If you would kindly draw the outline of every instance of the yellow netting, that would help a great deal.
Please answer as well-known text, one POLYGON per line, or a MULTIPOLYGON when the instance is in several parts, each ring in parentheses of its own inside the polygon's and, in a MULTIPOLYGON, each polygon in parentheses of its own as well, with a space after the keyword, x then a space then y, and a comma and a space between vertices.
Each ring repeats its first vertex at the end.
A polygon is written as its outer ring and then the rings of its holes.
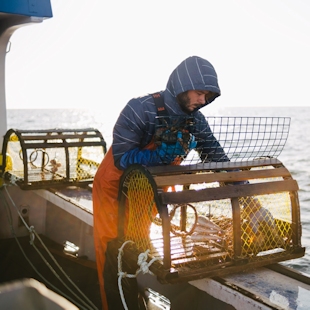
POLYGON ((144 251, 150 248, 150 228, 155 216, 156 216, 157 212, 156 206, 154 200, 154 193, 148 179, 140 171, 136 171, 131 174, 130 181, 128 185, 127 195, 129 207, 129 215, 128 226, 126 232, 126 240, 131 240, 135 242, 136 246, 140 249, 144 251))
POLYGON ((71 162, 73 162, 73 167, 75 167, 75 171, 71 170, 71 174, 74 179, 77 180, 83 180, 93 178, 99 166, 100 162, 98 156, 98 148, 90 147, 79 147, 77 148, 70 148, 71 158, 71 162), (76 164, 75 161, 75 157, 76 159, 76 164))
POLYGON ((257 254, 260 252, 280 248, 285 248, 290 244, 292 235, 291 226, 291 211, 289 194, 287 193, 279 193, 254 197, 240 198, 240 203, 242 207, 242 244, 242 255, 246 256, 250 254, 257 254))

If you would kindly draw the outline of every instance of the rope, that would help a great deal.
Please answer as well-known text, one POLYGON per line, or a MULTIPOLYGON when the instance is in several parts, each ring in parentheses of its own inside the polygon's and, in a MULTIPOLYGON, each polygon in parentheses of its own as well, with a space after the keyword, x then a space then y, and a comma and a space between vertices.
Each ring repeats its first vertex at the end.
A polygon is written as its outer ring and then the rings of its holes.
POLYGON ((160 258, 152 258, 147 264, 148 253, 149 255, 150 250, 146 250, 145 252, 139 254, 137 264, 139 267, 136 272, 135 274, 128 274, 127 272, 123 272, 122 269, 122 262, 123 250, 125 246, 126 245, 130 243, 134 243, 133 241, 129 240, 122 244, 121 248, 119 248, 118 259, 118 285, 121 299, 125 310, 128 310, 123 292, 122 286, 121 282, 122 278, 136 278, 138 274, 142 272, 144 274, 148 273, 152 275, 154 275, 149 269, 149 268, 155 261, 159 259, 160 258))
POLYGON ((75 301, 60 290, 48 281, 36 268, 32 263, 22 248, 15 233, 13 226, 12 216, 10 212, 8 204, 6 202, 8 220, 10 225, 12 234, 16 241, 22 253, 34 270, 44 281, 46 283, 56 291, 63 296, 77 305, 81 309, 98 309, 76 285, 65 272, 48 249, 44 243, 35 230, 33 226, 29 227, 24 219, 21 214, 9 193, 5 185, 4 187, 5 191, 11 203, 15 209, 27 230, 29 231, 30 243, 47 266, 52 272, 55 276, 68 290, 72 295, 80 301, 83 305, 75 301), (71 284, 81 295, 89 304, 88 304, 83 300, 75 293, 68 286, 61 278, 55 270, 44 257, 34 243, 35 237, 39 240, 45 250, 57 267, 71 284))

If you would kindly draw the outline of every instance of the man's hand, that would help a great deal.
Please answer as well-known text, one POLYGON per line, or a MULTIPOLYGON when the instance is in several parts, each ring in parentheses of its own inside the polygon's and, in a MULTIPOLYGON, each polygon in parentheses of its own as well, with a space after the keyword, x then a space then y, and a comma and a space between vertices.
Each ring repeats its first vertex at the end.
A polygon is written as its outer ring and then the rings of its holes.
POLYGON ((157 149, 158 154, 162 161, 166 163, 171 163, 178 156, 182 156, 186 155, 189 151, 195 148, 197 144, 193 135, 187 132, 187 139, 185 139, 184 140, 182 131, 178 131, 177 134, 177 141, 174 143, 169 143, 161 142, 161 144, 157 149))
POLYGON ((179 141, 175 142, 177 143, 172 144, 168 144, 164 142, 161 143, 161 144, 156 150, 160 159, 163 163, 168 163, 168 164, 174 161, 174 159, 178 156, 182 156, 186 154, 186 153, 183 147, 179 141))

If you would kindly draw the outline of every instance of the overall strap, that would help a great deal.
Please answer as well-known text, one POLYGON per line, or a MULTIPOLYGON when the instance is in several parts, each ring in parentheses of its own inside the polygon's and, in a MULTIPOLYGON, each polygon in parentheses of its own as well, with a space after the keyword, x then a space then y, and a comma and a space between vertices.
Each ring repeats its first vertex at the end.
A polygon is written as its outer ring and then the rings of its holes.
POLYGON ((157 115, 160 116, 167 116, 169 115, 166 109, 165 105, 164 100, 160 93, 153 93, 152 96, 156 106, 157 110, 157 115))

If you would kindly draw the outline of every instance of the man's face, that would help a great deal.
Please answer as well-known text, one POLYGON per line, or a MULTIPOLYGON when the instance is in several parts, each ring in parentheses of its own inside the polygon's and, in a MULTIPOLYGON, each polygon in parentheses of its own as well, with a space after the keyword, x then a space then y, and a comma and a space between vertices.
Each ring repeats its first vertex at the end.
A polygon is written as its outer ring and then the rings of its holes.
POLYGON ((200 108, 204 105, 205 105, 207 99, 211 94, 212 93, 208 91, 196 90, 190 90, 178 96, 180 106, 184 112, 189 113, 191 113, 196 110, 200 108))

